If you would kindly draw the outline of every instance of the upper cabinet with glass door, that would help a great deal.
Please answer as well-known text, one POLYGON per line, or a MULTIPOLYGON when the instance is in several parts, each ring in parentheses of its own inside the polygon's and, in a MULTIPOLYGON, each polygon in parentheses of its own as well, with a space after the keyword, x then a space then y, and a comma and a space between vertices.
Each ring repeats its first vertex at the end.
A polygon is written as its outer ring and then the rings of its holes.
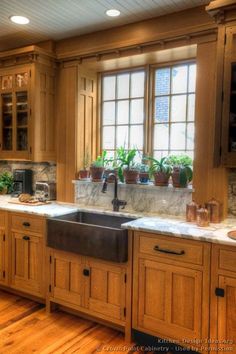
POLYGON ((222 134, 222 163, 226 166, 236 167, 236 26, 231 27, 226 27, 226 36, 225 57, 224 70, 223 105, 222 134))
POLYGON ((19 72, 12 70, 7 73, 5 73, 0 77, 1 87, 1 154, 2 158, 29 159, 29 146, 28 142, 29 138, 29 131, 28 127, 29 121, 29 94, 30 70, 22 70, 19 72))
POLYGON ((55 71, 52 57, 45 53, 39 48, 32 46, 19 50, 19 54, 13 51, 12 62, 9 58, 9 53, 4 63, 4 53, 0 53, 2 65, 0 71, 0 159, 31 160, 36 162, 49 161, 55 161, 56 155, 55 126, 55 71), (24 62, 24 65, 15 65, 14 62, 24 62))

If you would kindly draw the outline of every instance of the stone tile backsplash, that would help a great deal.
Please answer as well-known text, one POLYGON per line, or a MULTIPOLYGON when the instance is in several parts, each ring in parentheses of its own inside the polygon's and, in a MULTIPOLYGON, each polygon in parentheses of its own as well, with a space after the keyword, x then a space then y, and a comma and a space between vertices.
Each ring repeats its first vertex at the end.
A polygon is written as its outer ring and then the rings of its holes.
POLYGON ((4 171, 8 171, 13 172, 14 169, 32 169, 33 171, 33 190, 35 190, 35 182, 38 181, 56 181, 56 164, 48 163, 36 163, 28 162, 6 161, 0 161, 0 174, 4 171))
MULTIPOLYGON (((118 198, 127 201, 125 211, 132 213, 147 213, 177 216, 185 216, 186 204, 192 200, 192 189, 178 189, 171 187, 158 187, 151 185, 134 185, 118 184, 118 198)), ((93 183, 89 181, 75 181, 75 203, 89 207, 101 207, 112 210, 112 206, 111 202, 113 198, 114 190, 114 186, 112 183, 108 184, 108 189, 105 194, 101 192, 102 187, 102 183, 93 183)))
POLYGON ((229 173, 228 193, 228 214, 236 216, 236 169, 232 169, 229 173))

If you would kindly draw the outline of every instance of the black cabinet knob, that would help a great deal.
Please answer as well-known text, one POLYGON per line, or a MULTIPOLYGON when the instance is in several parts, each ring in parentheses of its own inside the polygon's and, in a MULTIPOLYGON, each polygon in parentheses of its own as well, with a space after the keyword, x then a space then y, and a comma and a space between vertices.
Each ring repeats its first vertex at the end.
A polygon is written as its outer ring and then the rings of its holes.
POLYGON ((26 227, 29 227, 30 225, 30 223, 28 222, 23 222, 22 225, 26 227))
POLYGON ((24 237, 23 235, 23 240, 27 240, 26 241, 30 240, 30 237, 25 235, 24 237))

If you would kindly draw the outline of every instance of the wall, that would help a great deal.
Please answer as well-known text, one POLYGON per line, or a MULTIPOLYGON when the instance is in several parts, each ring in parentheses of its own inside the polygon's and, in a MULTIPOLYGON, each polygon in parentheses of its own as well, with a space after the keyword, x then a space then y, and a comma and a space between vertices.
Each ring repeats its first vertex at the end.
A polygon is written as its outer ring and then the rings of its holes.
MULTIPOLYGON (((192 190, 185 188, 181 189, 170 187, 158 187, 150 185, 134 185, 118 184, 118 198, 126 201, 125 211, 131 213, 138 213, 153 214, 173 216, 185 216, 186 204, 190 202, 192 198, 192 190)), ((112 210, 111 202, 114 197, 114 184, 109 182, 106 194, 102 192, 102 183, 96 183, 84 181, 75 181, 75 202, 81 206, 94 207, 94 206, 112 210)))
POLYGON ((4 172, 5 171, 13 172, 14 169, 32 169, 33 171, 33 188, 35 191, 35 182, 38 181, 56 181, 56 166, 55 164, 45 163, 38 163, 22 162, 18 162, 0 161, 0 173, 4 172))

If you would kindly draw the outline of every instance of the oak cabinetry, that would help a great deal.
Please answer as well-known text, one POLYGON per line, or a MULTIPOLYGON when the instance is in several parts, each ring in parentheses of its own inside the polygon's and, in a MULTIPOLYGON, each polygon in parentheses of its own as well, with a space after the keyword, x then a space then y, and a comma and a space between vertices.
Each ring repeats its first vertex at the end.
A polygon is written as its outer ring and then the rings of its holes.
POLYGON ((55 151, 56 147, 55 134, 55 125, 56 127, 54 108, 55 102, 55 71, 52 57, 47 53, 34 46, 24 48, 18 53, 15 51, 7 52, 7 58, 4 58, 4 53, 1 53, 0 80, 0 155, 1 159, 18 159, 38 161, 48 161, 55 160, 55 151))
POLYGON ((212 250, 212 275, 211 298, 211 337, 212 341, 211 350, 212 353, 217 353, 220 351, 236 353, 236 277, 236 249, 228 246, 218 245, 213 245, 212 250))
POLYGON ((44 262, 45 262, 44 249, 44 227, 39 228, 38 225, 43 225, 44 221, 42 217, 35 217, 11 213, 9 217, 9 222, 10 250, 9 254, 11 274, 10 275, 10 286, 27 293, 41 297, 45 297, 44 284, 44 271, 45 267, 44 262))
POLYGON ((0 211, 0 284, 4 284, 4 286, 7 282, 8 277, 7 270, 8 269, 7 264, 8 257, 7 256, 7 245, 6 234, 7 220, 7 216, 6 212, 2 211, 0 211))
POLYGON ((209 312, 208 313, 209 301, 209 287, 210 245, 206 243, 191 241, 147 233, 135 232, 134 241, 134 282, 133 305, 133 328, 139 331, 144 332, 162 338, 178 341, 180 345, 186 345, 182 339, 193 340, 192 347, 195 339, 205 340, 208 336, 209 312))

